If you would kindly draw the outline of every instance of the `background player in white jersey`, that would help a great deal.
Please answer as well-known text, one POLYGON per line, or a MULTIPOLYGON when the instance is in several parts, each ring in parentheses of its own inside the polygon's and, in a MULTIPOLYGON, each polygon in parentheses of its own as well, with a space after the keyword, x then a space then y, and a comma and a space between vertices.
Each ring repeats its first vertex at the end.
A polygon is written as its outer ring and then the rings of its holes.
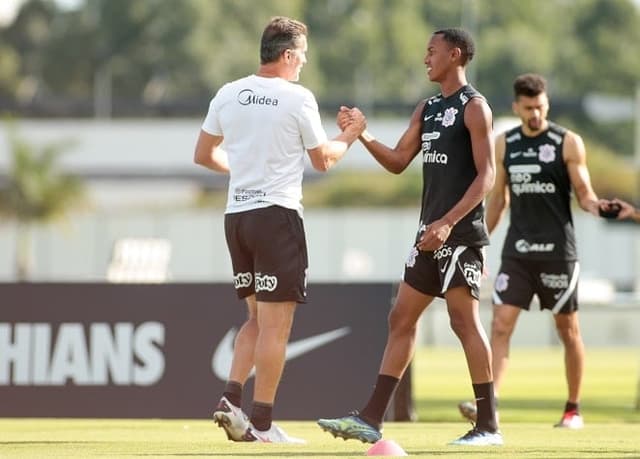
MULTIPOLYGON (((571 208, 571 192, 574 191, 580 208, 596 216, 610 210, 611 202, 598 199, 592 188, 587 167, 585 146, 580 136, 547 120, 549 105, 545 79, 537 74, 525 74, 515 78, 513 110, 520 119, 522 124, 498 136, 496 140, 496 181, 487 203, 487 225, 490 233, 496 228, 506 209, 510 208, 510 224, 503 246, 501 267, 495 279, 491 336, 493 359, 494 388, 497 396, 508 364, 510 339, 521 311, 528 310, 534 294, 539 298, 541 308, 550 310, 553 314, 557 331, 565 350, 565 369, 568 388, 568 396, 563 415, 555 427, 580 428, 584 425, 579 406, 584 363, 584 347, 580 331, 578 316, 577 288, 579 269, 571 208)), ((475 405, 469 401, 459 404, 461 414, 472 420, 476 418, 475 405)))
MULTIPOLYGON (((436 297, 445 297, 452 328, 462 344, 479 408, 478 421, 472 430, 451 443, 458 445, 500 445, 504 441, 496 423, 489 343, 479 318, 478 307, 479 288, 484 259, 482 247, 488 244, 488 236, 484 219, 484 197, 493 185, 495 171, 492 138, 492 113, 484 97, 467 83, 465 70, 475 51, 473 42, 468 33, 459 29, 444 29, 435 32, 430 39, 424 61, 429 79, 439 84, 441 94, 420 102, 414 111, 408 127, 394 148, 381 144, 365 131, 359 139, 376 160, 390 172, 401 173, 421 151, 424 181, 419 231, 406 262, 396 301, 389 315, 389 335, 375 387, 365 407, 358 413, 335 419, 321 419, 317 422, 323 429, 339 437, 373 443, 381 438, 381 425, 391 397, 414 353, 417 323, 420 316, 436 297)), ((350 112, 346 111, 339 121, 340 127, 347 128, 350 112)))
POLYGON ((248 317, 236 337, 232 366, 224 393, 214 413, 214 418, 230 439, 236 441, 280 442, 302 442, 287 435, 272 422, 272 409, 285 361, 285 352, 297 303, 304 303, 306 296, 307 251, 302 216, 302 186, 305 149, 315 170, 326 171, 340 159, 365 128, 365 119, 358 110, 350 110, 353 124, 332 140, 328 140, 322 125, 315 98, 309 90, 297 84, 301 68, 306 63, 307 26, 300 22, 286 17, 275 17, 265 28, 261 39, 260 64, 257 73, 223 85, 212 100, 195 148, 195 162, 214 171, 230 174, 228 198, 225 214, 225 232, 233 266, 234 284, 239 298, 246 298, 248 317), (249 420, 241 410, 242 389, 254 364, 256 372, 252 410, 249 420))

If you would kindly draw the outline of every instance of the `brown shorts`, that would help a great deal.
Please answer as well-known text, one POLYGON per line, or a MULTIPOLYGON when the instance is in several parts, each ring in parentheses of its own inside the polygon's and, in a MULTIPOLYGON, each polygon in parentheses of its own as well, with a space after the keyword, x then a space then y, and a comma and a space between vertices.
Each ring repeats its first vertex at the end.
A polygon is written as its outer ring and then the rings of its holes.
POLYGON ((233 268, 234 284, 238 297, 243 298, 255 293, 257 301, 273 302, 294 301, 298 303, 306 303, 306 274, 308 266, 308 258, 303 221, 295 210, 273 205, 268 207, 242 212, 225 214, 225 234, 233 268))

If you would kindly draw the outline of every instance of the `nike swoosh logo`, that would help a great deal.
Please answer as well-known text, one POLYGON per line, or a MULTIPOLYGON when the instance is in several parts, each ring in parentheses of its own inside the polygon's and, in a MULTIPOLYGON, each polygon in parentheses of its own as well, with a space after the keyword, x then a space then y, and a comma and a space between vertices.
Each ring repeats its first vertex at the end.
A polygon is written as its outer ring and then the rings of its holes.
POLYGON ((436 115, 428 115, 430 116, 426 116, 424 119, 424 121, 427 121, 435 116, 436 115))
MULTIPOLYGON (((313 350, 323 346, 344 336, 350 333, 350 327, 344 327, 288 343, 286 349, 286 361, 299 357, 313 350)), ((238 330, 233 326, 224 336, 216 348, 213 355, 211 364, 214 375, 223 381, 227 380, 232 364, 234 340, 238 330)), ((250 377, 254 375, 255 368, 250 372, 250 377)))
POLYGON ((518 157, 523 153, 521 152, 513 152, 515 153, 510 153, 510 158, 514 158, 518 157))

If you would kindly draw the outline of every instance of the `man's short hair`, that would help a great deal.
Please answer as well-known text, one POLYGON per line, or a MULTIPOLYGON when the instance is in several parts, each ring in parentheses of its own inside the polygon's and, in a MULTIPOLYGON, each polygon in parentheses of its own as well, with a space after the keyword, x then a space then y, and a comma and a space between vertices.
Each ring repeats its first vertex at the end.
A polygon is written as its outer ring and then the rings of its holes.
POLYGON ((514 95, 516 99, 520 96, 535 97, 547 91, 547 82, 541 75, 530 73, 520 75, 516 78, 513 85, 514 95))
POLYGON ((435 32, 434 35, 438 34, 442 35, 444 40, 453 46, 458 47, 461 51, 461 64, 464 66, 471 61, 475 53, 475 46, 471 35, 465 30, 457 28, 448 28, 444 29, 441 29, 435 32))
POLYGON ((295 49, 301 47, 300 38, 307 35, 307 26, 301 22, 287 17, 283 17, 279 16, 272 19, 263 31, 261 42, 260 56, 261 64, 264 64, 277 61, 282 52, 288 49, 295 49))

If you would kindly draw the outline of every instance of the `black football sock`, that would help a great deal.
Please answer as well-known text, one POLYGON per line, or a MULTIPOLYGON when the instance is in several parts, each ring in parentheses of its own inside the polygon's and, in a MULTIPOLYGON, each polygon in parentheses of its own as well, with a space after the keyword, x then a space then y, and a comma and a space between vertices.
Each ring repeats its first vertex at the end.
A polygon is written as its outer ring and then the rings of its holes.
POLYGON ((361 418, 371 425, 379 429, 382 423, 382 420, 387 409, 393 393, 399 383, 399 379, 388 375, 379 374, 377 380, 374 390, 366 406, 360 413, 361 418))
POLYGON ((567 401, 565 405, 564 413, 572 412, 579 413, 579 404, 567 401))
POLYGON ((498 431, 495 413, 496 403, 493 386, 493 382, 488 382, 490 383, 473 384, 473 388, 477 409, 477 420, 476 427, 480 430, 490 432, 492 433, 498 431))
POLYGON ((259 402, 254 402, 253 405, 250 419, 251 423, 257 430, 262 431, 266 431, 271 428, 272 420, 272 413, 273 405, 259 402))
POLYGON ((229 380, 226 384, 225 389, 222 395, 227 398, 231 403, 237 407, 241 407, 242 396, 242 392, 243 386, 238 382, 229 380))

